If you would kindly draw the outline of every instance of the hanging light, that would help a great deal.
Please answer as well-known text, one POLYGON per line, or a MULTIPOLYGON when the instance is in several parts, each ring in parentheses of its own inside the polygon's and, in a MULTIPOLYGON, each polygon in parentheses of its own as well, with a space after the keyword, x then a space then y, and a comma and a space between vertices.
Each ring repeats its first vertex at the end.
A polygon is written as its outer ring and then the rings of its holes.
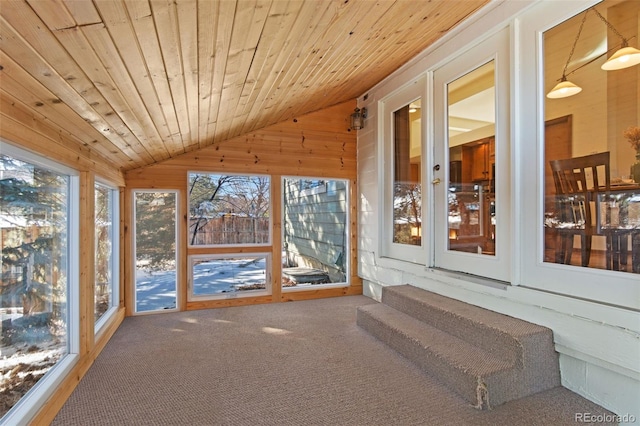
POLYGON ((607 71, 614 70, 619 70, 640 64, 640 50, 629 46, 628 44, 628 40, 622 36, 620 32, 615 29, 612 24, 607 21, 594 7, 593 10, 598 16, 607 26, 610 29, 621 39, 622 43, 621 48, 614 53, 600 68, 607 71))
POLYGON ((547 98, 554 99, 563 98, 575 95, 580 92, 582 88, 567 80, 566 72, 569 64, 574 53, 576 45, 581 34, 589 9, 584 14, 578 31, 571 50, 565 65, 563 69, 562 76, 559 83, 547 94, 547 98))
POLYGON ((354 112, 350 115, 351 123, 351 129, 355 130, 359 130, 363 128, 364 126, 364 120, 366 117, 367 112, 366 108, 361 109, 357 108, 355 108, 354 112))
POLYGON ((565 75, 561 80, 547 95, 548 98, 553 99, 568 97, 572 96, 582 91, 582 88, 567 80, 565 75))
POLYGON ((627 46, 621 48, 610 57, 601 67, 604 70, 617 70, 622 69, 636 65, 640 63, 640 50, 632 47, 627 46))

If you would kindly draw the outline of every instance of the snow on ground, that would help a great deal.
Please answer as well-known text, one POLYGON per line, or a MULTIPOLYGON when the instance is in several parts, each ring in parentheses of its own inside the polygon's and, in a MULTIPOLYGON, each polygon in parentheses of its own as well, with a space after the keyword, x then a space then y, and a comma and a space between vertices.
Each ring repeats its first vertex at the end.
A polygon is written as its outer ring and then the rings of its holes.
MULTIPOLYGON (((0 418, 53 366, 66 354, 66 343, 49 335, 45 340, 41 337, 25 342, 8 345, 3 344, 0 348, 0 418)), ((243 288, 255 286, 263 289, 266 282, 266 259, 262 257, 246 257, 242 258, 213 259, 194 264, 193 279, 193 291, 196 296, 221 294, 239 291, 243 288)), ((136 306, 137 312, 171 309, 176 308, 176 270, 150 272, 141 268, 136 273, 136 306)), ((13 313, 3 310, 0 316, 3 321, 21 318, 23 313, 13 313)))
POLYGON ((45 339, 36 343, 23 343, 7 345, 3 345, 3 349, 0 355, 0 418, 19 401, 66 353, 66 344, 55 338, 45 339))
POLYGON ((233 259, 221 259, 210 261, 200 263, 194 266, 193 277, 193 291, 195 296, 224 293, 237 291, 242 287, 258 285, 266 283, 266 275, 265 258, 235 258, 233 259))
MULTIPOLYGON (((208 260, 195 264, 193 270, 193 292, 194 296, 212 295, 235 292, 240 290, 244 287, 265 285, 266 281, 266 260, 263 256, 254 258, 237 258, 215 259, 208 260)), ((138 312, 168 309, 174 309, 176 305, 176 271, 158 271, 150 272, 143 270, 138 270, 136 274, 136 308, 138 312)))
POLYGON ((136 272, 136 311, 141 312, 168 309, 174 309, 176 306, 176 270, 162 271, 149 271, 138 269, 136 272))

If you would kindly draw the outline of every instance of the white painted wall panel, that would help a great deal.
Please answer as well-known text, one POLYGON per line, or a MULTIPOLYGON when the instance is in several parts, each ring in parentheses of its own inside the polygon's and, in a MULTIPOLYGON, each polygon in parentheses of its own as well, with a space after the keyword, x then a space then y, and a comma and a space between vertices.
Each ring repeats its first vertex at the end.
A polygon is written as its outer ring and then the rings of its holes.
MULTIPOLYGON (((640 314, 635 311, 523 287, 462 279, 418 265, 382 257, 379 252, 380 242, 379 217, 381 176, 378 169, 382 159, 376 157, 380 128, 375 119, 378 101, 445 62, 457 51, 479 41, 510 23, 517 17, 526 20, 529 12, 537 7, 541 2, 493 2, 460 28, 451 33, 429 50, 415 58, 367 93, 368 99, 358 103, 370 111, 366 129, 358 133, 359 173, 359 273, 363 280, 364 295, 380 301, 382 286, 409 284, 472 304, 549 327, 553 330, 560 361, 563 386, 568 388, 620 415, 628 414, 640 420, 640 314)), ((514 64, 511 72, 521 82, 514 64)), ((519 46, 512 41, 513 49, 518 50, 519 46)), ((515 64, 519 55, 513 54, 515 64)), ((513 106, 520 105, 519 99, 513 106)), ((514 122, 520 120, 516 115, 514 122)))

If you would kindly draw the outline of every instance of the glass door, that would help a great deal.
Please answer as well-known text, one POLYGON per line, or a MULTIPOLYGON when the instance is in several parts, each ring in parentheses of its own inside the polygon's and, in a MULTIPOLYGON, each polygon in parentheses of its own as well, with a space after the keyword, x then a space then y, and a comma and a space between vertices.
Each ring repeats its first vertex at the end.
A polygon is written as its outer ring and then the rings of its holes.
POLYGON ((136 313, 169 310, 175 310, 177 306, 177 243, 177 191, 134 191, 134 226, 135 244, 134 248, 135 268, 135 287, 134 296, 136 313))
POLYGON ((508 46, 504 32, 484 42, 472 51, 453 60, 434 72, 435 162, 433 181, 435 206, 435 266, 508 281, 509 277, 509 215, 508 106, 508 46))
POLYGON ((382 198, 384 202, 384 239, 383 252, 385 256, 424 265, 426 259, 422 236, 429 230, 423 226, 423 211, 424 199, 422 183, 423 166, 425 161, 423 153, 423 129, 427 115, 423 109, 424 101, 425 81, 421 78, 381 102, 381 113, 384 118, 384 131, 380 149, 385 153, 382 166, 385 176, 382 198))

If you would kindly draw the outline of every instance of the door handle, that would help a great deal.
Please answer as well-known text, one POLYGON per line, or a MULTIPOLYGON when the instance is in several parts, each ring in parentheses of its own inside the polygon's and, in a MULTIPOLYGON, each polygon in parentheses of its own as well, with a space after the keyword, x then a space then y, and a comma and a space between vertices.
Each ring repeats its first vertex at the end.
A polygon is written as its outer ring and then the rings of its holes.
POLYGON ((440 178, 436 178, 432 180, 432 184, 436 185, 440 183, 441 183, 441 179, 440 178))

